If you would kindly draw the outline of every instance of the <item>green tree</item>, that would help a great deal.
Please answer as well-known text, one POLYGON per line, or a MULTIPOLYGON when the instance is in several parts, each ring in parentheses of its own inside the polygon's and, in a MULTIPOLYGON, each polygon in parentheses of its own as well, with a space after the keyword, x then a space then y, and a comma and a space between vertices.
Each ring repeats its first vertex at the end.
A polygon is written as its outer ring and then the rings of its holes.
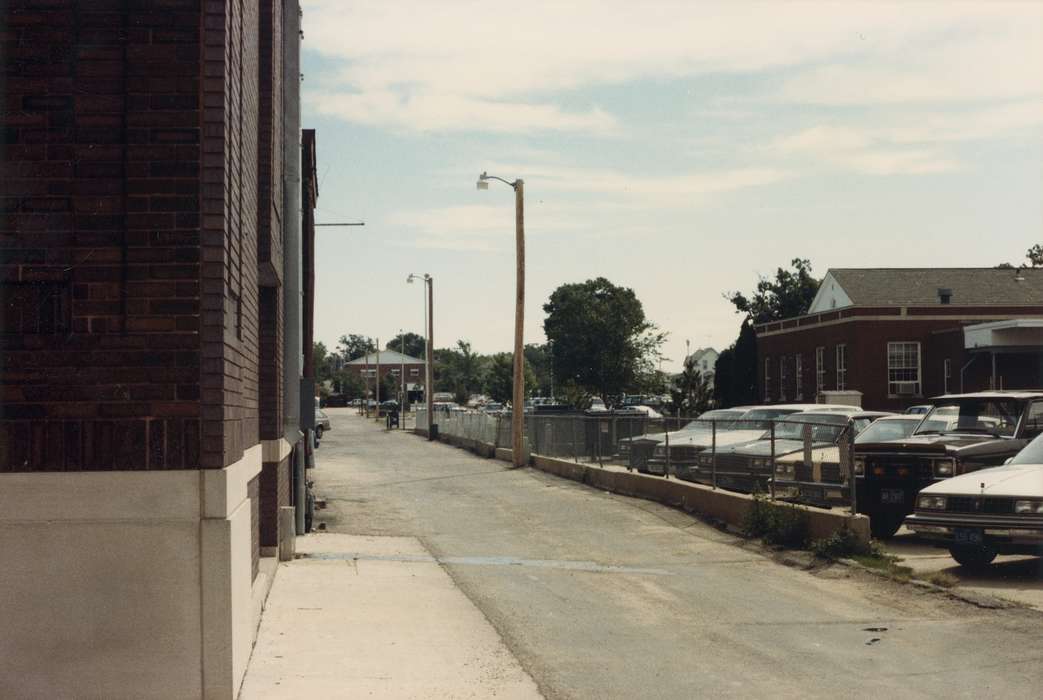
POLYGON ((1026 256, 1030 263, 1031 267, 1035 268, 1039 267, 1043 267, 1043 245, 1039 244, 1035 244, 1027 250, 1026 256))
POLYGON ((753 295, 749 297, 740 292, 732 292, 725 297, 734 304, 738 312, 743 314, 755 324, 797 316, 806 313, 818 290, 820 282, 811 275, 812 266, 808 260, 796 258, 791 261, 792 270, 778 268, 774 279, 761 277, 753 295))
POLYGON ((674 378, 670 385, 671 409, 676 415, 697 415, 709 409, 713 402, 713 391, 710 376, 702 374, 697 368, 693 358, 687 357, 682 372, 674 378))
MULTIPOLYGON (((491 357, 490 365, 485 384, 485 392, 496 401, 503 403, 511 401, 513 394, 513 353, 497 353, 491 357)), ((526 366, 524 371, 525 389, 525 396, 529 396, 536 385, 536 378, 531 369, 526 366)))
POLYGON ((367 336, 355 334, 350 334, 341 336, 338 342, 338 350, 346 362, 377 350, 376 345, 373 339, 367 336))
POLYGON ((738 404, 732 400, 731 396, 733 377, 734 349, 735 343, 721 351, 715 363, 714 374, 714 402, 717 407, 730 407, 738 404))
POLYGON ((526 366, 531 369, 535 377, 536 384, 534 389, 537 395, 544 396, 550 396, 553 388, 552 374, 553 361, 550 344, 528 344, 523 347, 526 366))
POLYGON ((425 338, 413 332, 405 332, 397 335, 386 343, 385 349, 397 352, 402 352, 407 355, 415 358, 424 359, 426 350, 425 338), (404 342, 404 351, 403 348, 403 340, 404 342))
POLYGON ((333 367, 332 358, 328 353, 326 346, 321 342, 313 342, 313 363, 316 385, 319 386, 324 382, 333 378, 333 367))
POLYGON ((650 373, 666 336, 647 320, 641 303, 631 289, 617 286, 602 277, 580 283, 560 285, 552 294, 544 309, 547 315, 544 324, 545 335, 554 346, 554 369, 556 378, 560 384, 570 381, 605 398, 621 394, 634 386, 642 376, 650 373))

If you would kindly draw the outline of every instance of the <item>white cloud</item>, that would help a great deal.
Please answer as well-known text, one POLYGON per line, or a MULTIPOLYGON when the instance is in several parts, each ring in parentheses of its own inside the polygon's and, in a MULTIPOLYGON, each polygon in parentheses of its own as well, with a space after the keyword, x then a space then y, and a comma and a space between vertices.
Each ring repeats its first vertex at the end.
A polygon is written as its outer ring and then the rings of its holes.
POLYGON ((614 119, 593 104, 565 110, 552 97, 560 91, 636 80, 686 77, 710 74, 783 71, 772 99, 802 103, 870 105, 1040 97, 1043 83, 1043 7, 1034 3, 831 3, 811 2, 761 3, 608 0, 540 1, 491 5, 488 0, 449 2, 345 2, 341 0, 305 0, 305 48, 342 63, 334 78, 324 78, 310 98, 320 110, 357 122, 412 129, 517 132, 548 129, 613 133, 614 119))
POLYGON ((337 116, 348 121, 386 128, 444 132, 471 131, 512 132, 542 130, 580 131, 601 134, 610 133, 616 125, 614 118, 598 108, 576 113, 564 112, 554 105, 482 100, 458 95, 429 93, 405 96, 389 90, 356 93, 312 91, 305 92, 306 104, 321 114, 337 116))
POLYGON ((1031 100, 982 109, 960 110, 944 114, 903 112, 900 119, 892 116, 868 125, 823 124, 801 130, 777 140, 769 150, 784 156, 807 157, 839 167, 865 173, 878 175, 935 173, 958 169, 962 166, 948 151, 948 146, 957 142, 994 138, 1010 131, 1036 127, 1043 123, 1043 103, 1031 100))

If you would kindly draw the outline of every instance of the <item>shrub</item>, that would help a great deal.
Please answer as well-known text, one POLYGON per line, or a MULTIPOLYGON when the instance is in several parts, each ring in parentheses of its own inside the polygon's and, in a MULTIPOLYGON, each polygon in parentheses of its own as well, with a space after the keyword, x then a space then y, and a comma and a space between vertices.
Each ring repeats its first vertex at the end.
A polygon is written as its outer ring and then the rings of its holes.
POLYGON ((844 527, 833 532, 829 537, 812 542, 810 549, 818 557, 826 559, 835 559, 849 557, 855 555, 867 555, 872 553, 872 549, 859 541, 856 535, 851 529, 844 527))
POLYGON ((806 548, 808 541, 808 526, 806 514, 800 509, 793 506, 773 503, 761 496, 755 495, 743 523, 743 531, 748 537, 760 538, 768 544, 797 549, 806 548))

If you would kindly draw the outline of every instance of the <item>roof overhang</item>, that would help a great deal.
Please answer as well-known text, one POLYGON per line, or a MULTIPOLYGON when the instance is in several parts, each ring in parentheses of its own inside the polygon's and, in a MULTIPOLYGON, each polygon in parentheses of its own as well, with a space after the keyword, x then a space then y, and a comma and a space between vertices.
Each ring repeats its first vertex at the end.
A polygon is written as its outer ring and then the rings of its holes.
POLYGON ((1032 319, 1013 319, 969 325, 964 328, 964 346, 966 350, 973 352, 1043 352, 1043 317, 1032 319))

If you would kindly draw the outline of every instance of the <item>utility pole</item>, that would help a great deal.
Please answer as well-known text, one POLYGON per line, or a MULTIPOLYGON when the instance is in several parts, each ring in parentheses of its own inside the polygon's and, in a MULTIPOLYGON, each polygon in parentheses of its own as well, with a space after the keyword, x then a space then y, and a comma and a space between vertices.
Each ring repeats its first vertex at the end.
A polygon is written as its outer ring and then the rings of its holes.
POLYGON ((428 287, 427 308, 428 334, 426 352, 426 377, 425 396, 428 421, 428 439, 433 441, 437 427, 434 421, 433 404, 434 383, 433 372, 433 277, 426 274, 425 279, 428 287))
POLYGON ((524 229, 524 181, 518 178, 514 184, 516 199, 516 292, 514 360, 514 375, 512 421, 512 454, 514 467, 520 467, 526 465, 523 454, 524 424, 524 349, 523 343, 525 268, 524 229))
POLYGON ((477 189, 488 190, 488 180, 497 180, 511 187, 515 190, 516 210, 516 291, 514 361, 512 407, 512 460, 515 467, 526 466, 523 454, 524 426, 524 356, 523 334, 524 312, 524 182, 520 178, 510 182, 497 176, 489 176, 486 172, 482 172, 477 181, 477 189))
POLYGON ((379 420, 380 402, 380 387, 381 381, 379 355, 380 351, 380 342, 379 337, 376 340, 376 350, 375 363, 376 367, 375 376, 375 390, 376 412, 376 416, 379 420))
POLYGON ((404 340, 404 332, 400 328, 400 378, 401 386, 399 404, 399 412, 400 420, 399 425, 400 429, 404 429, 404 410, 407 402, 406 385, 404 366, 404 351, 405 347, 404 340))

